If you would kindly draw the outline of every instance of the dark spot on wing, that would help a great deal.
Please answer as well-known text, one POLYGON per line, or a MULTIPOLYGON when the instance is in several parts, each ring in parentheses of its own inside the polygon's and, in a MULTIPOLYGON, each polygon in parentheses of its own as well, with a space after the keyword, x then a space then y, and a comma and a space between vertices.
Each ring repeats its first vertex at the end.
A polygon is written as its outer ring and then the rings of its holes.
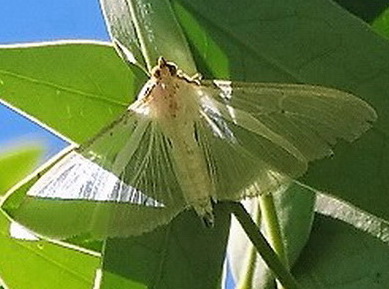
POLYGON ((193 127, 193 135, 196 142, 198 143, 200 142, 199 138, 199 134, 196 124, 194 124, 193 127))
POLYGON ((171 138, 166 138, 168 144, 170 148, 173 148, 173 145, 171 140, 169 139, 171 138))

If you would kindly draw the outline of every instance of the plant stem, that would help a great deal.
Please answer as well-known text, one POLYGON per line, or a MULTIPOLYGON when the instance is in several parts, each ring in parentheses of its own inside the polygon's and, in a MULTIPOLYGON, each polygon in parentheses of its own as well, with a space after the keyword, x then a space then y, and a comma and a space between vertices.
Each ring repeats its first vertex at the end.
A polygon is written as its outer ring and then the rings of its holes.
MULTIPOLYGON (((240 276, 238 284, 236 284, 236 289, 252 289, 253 287, 253 282, 255 274, 257 255, 257 251, 255 247, 251 244, 251 245, 247 247, 248 251, 248 254, 247 263, 245 266, 245 274, 241 274, 244 276, 240 276)), ((260 210, 258 206, 256 206, 251 214, 252 218, 257 224, 260 223, 261 218, 261 214, 260 210)))
MULTIPOLYGON (((265 228, 267 239, 274 250, 277 254, 280 259, 288 270, 290 269, 289 266, 288 261, 283 242, 280 225, 276 211, 273 194, 266 194, 259 197, 259 202, 262 215, 262 223, 265 228)), ((277 286, 281 289, 284 289, 280 286, 277 286)))
POLYGON ((269 242, 272 246, 274 250, 287 268, 289 268, 288 261, 286 254, 285 249, 283 242, 282 237, 280 226, 276 212, 273 194, 267 194, 259 197, 260 206, 262 214, 262 222, 265 228, 269 242))
POLYGON ((294 278, 274 251, 255 223, 252 219, 250 215, 245 209, 241 203, 235 202, 228 202, 231 211, 235 216, 251 241, 264 261, 279 281, 285 288, 292 289, 299 289, 299 286, 294 278))

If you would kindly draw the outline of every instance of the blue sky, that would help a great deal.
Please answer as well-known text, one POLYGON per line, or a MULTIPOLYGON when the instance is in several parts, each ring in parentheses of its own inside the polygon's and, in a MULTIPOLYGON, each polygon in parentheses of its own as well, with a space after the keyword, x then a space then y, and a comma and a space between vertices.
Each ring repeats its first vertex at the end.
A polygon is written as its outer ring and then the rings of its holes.
POLYGON ((62 39, 92 39, 107 40, 108 37, 100 10, 98 0, 84 0, 80 1, 74 0, 41 0, 37 1, 19 0, 14 0, 10 1, 3 1, 0 11, 0 43, 13 43, 62 39))
MULTIPOLYGON (((62 39, 80 39, 109 40, 108 36, 100 9, 98 0, 41 0, 37 1, 15 0, 10 1, 3 1, 0 10, 0 44, 9 44, 59 40, 62 39)), ((53 136, 51 133, 41 129, 35 124, 20 116, 8 108, 0 104, 0 150, 10 148, 16 144, 24 142, 38 142, 44 145, 47 151, 45 157, 46 158, 54 154, 63 147, 66 143, 53 136)))

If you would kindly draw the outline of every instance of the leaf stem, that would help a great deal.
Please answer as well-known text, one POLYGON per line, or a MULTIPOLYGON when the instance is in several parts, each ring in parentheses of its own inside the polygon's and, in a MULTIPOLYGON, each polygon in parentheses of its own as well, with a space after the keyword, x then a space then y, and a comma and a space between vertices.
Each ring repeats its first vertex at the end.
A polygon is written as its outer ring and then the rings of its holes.
MULTIPOLYGON (((248 248, 248 253, 247 264, 245 270, 245 274, 241 274, 244 276, 240 276, 238 284, 236 284, 236 289, 252 289, 253 287, 253 282, 255 274, 257 255, 257 250, 252 244, 246 248, 248 248)), ((261 213, 258 206, 256 206, 255 210, 251 214, 252 218, 256 224, 260 223, 261 217, 261 213)))
POLYGON ((267 194, 259 197, 259 201, 262 215, 262 223, 265 227, 267 237, 269 242, 285 266, 289 269, 288 261, 283 242, 280 226, 275 206, 273 194, 267 194))
POLYGON ((250 215, 246 210, 241 203, 235 202, 228 202, 231 211, 235 216, 262 258, 265 262, 269 268, 284 287, 290 289, 300 289, 299 285, 286 267, 274 251, 255 223, 252 219, 250 215))
MULTIPOLYGON (((262 215, 262 223, 264 226, 267 238, 267 239, 274 250, 287 269, 290 270, 286 253, 282 237, 281 230, 278 218, 276 211, 273 194, 267 194, 259 196, 259 200, 260 208, 262 215)), ((281 289, 284 288, 281 286, 277 286, 281 289)))

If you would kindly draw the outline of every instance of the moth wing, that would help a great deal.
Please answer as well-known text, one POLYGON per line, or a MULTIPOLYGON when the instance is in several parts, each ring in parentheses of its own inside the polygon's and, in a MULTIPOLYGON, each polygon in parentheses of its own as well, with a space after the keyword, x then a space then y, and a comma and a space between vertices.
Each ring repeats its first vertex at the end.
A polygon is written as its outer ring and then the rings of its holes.
POLYGON ((374 110, 364 101, 350 94, 333 89, 309 85, 254 83, 232 83, 228 81, 215 81, 213 82, 204 82, 200 90, 203 120, 198 126, 200 142, 207 157, 208 169, 215 183, 218 199, 240 199, 254 194, 272 192, 281 185, 304 174, 309 161, 333 155, 332 147, 338 139, 353 141, 366 131, 377 118, 374 110))
POLYGON ((18 215, 29 223, 34 222, 35 226, 31 224, 32 230, 45 217, 54 220, 47 211, 57 206, 62 215, 66 214, 66 205, 71 213, 67 221, 63 217, 60 222, 68 222, 59 226, 47 225, 48 219, 43 222, 48 230, 45 234, 61 238, 79 234, 84 230, 95 236, 121 236, 139 234, 153 229, 157 226, 168 222, 187 206, 173 170, 169 144, 167 140, 156 124, 140 114, 132 112, 127 112, 93 139, 75 151, 68 154, 37 181, 28 192, 28 198, 19 210, 18 215), (75 218, 80 223, 84 224, 88 223, 86 227, 72 228, 75 218), (78 206, 79 210, 74 209, 78 206))

